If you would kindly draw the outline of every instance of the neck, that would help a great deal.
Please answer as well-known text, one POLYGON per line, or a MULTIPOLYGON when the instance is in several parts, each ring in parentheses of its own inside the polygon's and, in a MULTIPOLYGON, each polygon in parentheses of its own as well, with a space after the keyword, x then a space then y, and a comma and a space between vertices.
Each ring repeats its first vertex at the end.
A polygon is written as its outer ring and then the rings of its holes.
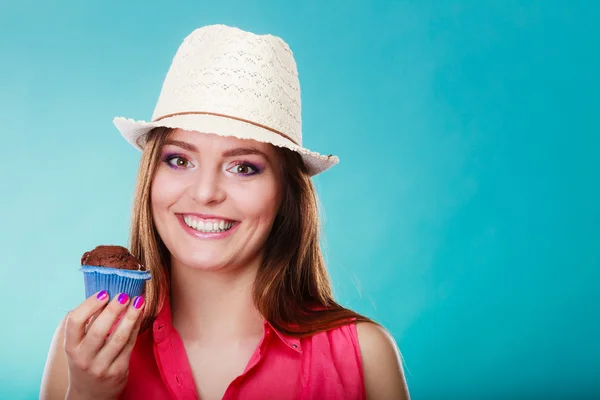
POLYGON ((179 264, 173 259, 171 270, 171 309, 173 325, 183 340, 190 342, 203 342, 214 343, 225 342, 233 340, 241 340, 250 336, 262 335, 264 321, 254 304, 252 296, 252 291, 258 265, 238 269, 234 271, 206 271, 194 269, 179 264))

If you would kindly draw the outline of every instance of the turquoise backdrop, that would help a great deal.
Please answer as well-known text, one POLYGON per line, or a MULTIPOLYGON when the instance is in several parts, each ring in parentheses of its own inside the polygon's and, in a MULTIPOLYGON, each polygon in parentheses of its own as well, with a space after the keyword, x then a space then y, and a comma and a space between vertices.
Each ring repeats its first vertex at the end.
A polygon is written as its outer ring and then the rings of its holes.
POLYGON ((495 1, 491 0, 347 1, 140 1, 25 0, 0 3, 0 113, 1 117, 0 206, 0 297, 4 327, 0 332, 0 399, 36 399, 50 339, 60 318, 83 299, 83 281, 78 269, 80 254, 100 243, 126 244, 133 188, 139 154, 123 140, 110 121, 115 115, 149 119, 170 61, 182 39, 196 27, 219 22, 285 38, 296 55, 302 85, 305 144, 312 149, 340 155, 341 164, 316 179, 324 211, 325 249, 337 296, 342 303, 382 322, 394 335, 404 355, 407 378, 413 399, 517 399, 600 398, 600 209, 600 55, 600 1, 495 1))

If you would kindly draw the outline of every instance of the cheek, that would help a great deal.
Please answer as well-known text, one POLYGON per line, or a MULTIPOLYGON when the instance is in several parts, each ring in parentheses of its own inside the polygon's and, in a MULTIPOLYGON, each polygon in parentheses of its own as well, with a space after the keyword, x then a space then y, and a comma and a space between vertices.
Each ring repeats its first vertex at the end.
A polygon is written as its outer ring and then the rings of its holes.
POLYGON ((230 198, 235 204, 237 209, 242 211, 246 218, 268 222, 272 222, 276 215, 280 205, 280 194, 274 185, 260 185, 251 189, 245 188, 230 192, 230 198))
POLYGON ((153 211, 159 213, 174 203, 182 190, 181 185, 176 181, 178 180, 171 179, 164 173, 158 170, 151 187, 151 202, 153 211))

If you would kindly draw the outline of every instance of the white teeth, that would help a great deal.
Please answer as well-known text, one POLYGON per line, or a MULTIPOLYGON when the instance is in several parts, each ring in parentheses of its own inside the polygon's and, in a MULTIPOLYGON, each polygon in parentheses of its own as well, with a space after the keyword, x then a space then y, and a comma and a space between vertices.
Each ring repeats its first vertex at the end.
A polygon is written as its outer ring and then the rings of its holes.
POLYGON ((184 216, 184 221, 186 224, 187 225, 195 229, 196 227, 196 221, 191 218, 192 217, 187 216, 185 218, 184 216))
POLYGON ((203 232, 212 233, 216 233, 226 231, 232 228, 234 224, 233 222, 218 221, 212 222, 205 222, 201 220, 198 220, 190 216, 184 216, 184 220, 185 224, 194 229, 203 232))

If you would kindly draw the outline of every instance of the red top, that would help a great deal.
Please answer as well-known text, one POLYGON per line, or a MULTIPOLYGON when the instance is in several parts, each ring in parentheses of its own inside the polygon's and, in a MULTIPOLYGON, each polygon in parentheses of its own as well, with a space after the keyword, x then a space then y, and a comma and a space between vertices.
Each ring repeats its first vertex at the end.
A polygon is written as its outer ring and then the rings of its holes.
MULTIPOLYGON (((289 399, 308 400, 366 400, 360 351, 357 338, 356 324, 350 324, 305 338, 299 339, 283 335, 265 321, 263 337, 242 374, 232 381, 226 390, 223 400, 241 399, 246 400, 285 400, 289 399)), ((139 335, 131 356, 128 383, 119 399, 199 399, 183 342, 172 324, 168 300, 153 324, 152 329, 148 329, 139 335)))

